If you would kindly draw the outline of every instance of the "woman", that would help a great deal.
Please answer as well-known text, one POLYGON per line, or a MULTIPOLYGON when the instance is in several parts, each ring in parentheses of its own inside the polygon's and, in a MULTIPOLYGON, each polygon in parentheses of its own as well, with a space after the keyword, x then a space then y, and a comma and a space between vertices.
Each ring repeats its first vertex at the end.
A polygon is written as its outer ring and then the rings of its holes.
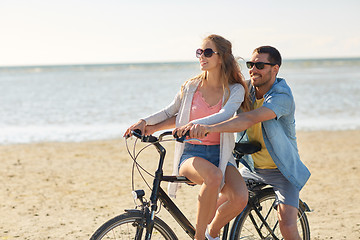
MULTIPOLYGON (((230 41, 218 35, 210 35, 203 40, 202 47, 196 51, 196 55, 199 59, 200 67, 203 72, 199 75, 185 82, 171 104, 164 109, 134 124, 125 132, 124 136, 131 134, 131 130, 138 129, 147 134, 172 126, 176 115, 176 127, 175 131, 180 137, 195 124, 214 124, 231 118, 240 106, 246 111, 249 105, 246 86, 238 64, 232 53, 230 41)), ((195 183, 201 185, 198 200, 198 208, 196 222, 196 230, 195 239, 201 240, 205 239, 205 234, 208 239, 217 239, 221 228, 234 217, 240 213, 247 203, 247 189, 243 179, 237 169, 232 154, 234 146, 234 135, 230 133, 211 133, 199 142, 176 143, 173 174, 185 176, 195 183), (225 196, 226 202, 218 200, 219 192, 225 196)), ((169 188, 169 194, 174 197, 178 186, 176 183, 170 183, 169 188)))

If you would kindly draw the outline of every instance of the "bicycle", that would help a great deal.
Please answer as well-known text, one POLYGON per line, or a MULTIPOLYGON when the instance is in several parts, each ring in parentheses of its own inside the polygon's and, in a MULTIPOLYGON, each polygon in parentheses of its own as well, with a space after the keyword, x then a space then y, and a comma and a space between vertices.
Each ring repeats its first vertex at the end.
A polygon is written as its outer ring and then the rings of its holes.
MULTIPOLYGON (((151 135, 147 136, 143 136, 138 131, 134 131, 133 135, 145 142, 151 143, 157 150, 160 156, 157 169, 153 178, 153 182, 150 199, 145 201, 145 190, 136 190, 132 191, 134 199, 139 200, 141 204, 132 209, 126 209, 124 213, 109 220, 97 229, 89 240, 114 239, 146 239, 144 240, 157 239, 176 240, 178 238, 172 229, 162 220, 156 216, 159 206, 158 207, 159 200, 164 207, 183 229, 192 240, 195 234, 195 228, 160 186, 161 181, 170 182, 186 183, 192 185, 191 181, 182 176, 169 176, 163 175, 163 167, 166 151, 164 147, 160 144, 165 136, 173 135, 171 131, 164 132, 157 137, 151 135)), ((240 215, 235 218, 230 229, 230 223, 226 224, 222 230, 221 239, 280 239, 281 235, 278 230, 277 217, 275 213, 276 221, 270 218, 277 209, 267 202, 273 203, 275 199, 275 195, 273 189, 263 184, 255 183, 248 184, 249 190, 249 201, 247 206, 240 215)), ((309 225, 305 213, 310 208, 300 200, 299 221, 303 239, 310 239, 309 225)), ((237 143, 234 153, 237 159, 245 154, 250 154, 258 150, 255 145, 244 143, 237 143)), ((136 159, 139 154, 145 147, 138 154, 133 156, 134 164, 138 167, 136 159)), ((180 138, 175 137, 170 140, 185 141, 184 137, 180 138)))

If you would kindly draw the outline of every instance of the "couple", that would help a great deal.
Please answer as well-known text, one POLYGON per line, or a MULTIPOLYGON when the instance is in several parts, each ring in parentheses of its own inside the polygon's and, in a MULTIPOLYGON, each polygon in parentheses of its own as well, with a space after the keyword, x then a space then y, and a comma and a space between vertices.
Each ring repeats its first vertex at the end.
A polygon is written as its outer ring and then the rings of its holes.
MULTIPOLYGON (((124 136, 131 134, 131 130, 140 129, 143 134, 147 135, 157 131, 175 127, 174 132, 181 136, 190 130, 190 137, 201 139, 201 143, 194 141, 183 143, 176 143, 173 174, 185 176, 193 182, 201 186, 198 198, 195 239, 199 240, 210 239, 217 239, 222 227, 241 212, 248 202, 248 192, 244 179, 254 179, 272 185, 276 191, 280 228, 284 239, 300 239, 296 225, 299 197, 299 192, 311 174, 301 161, 298 154, 295 132, 294 101, 291 91, 284 79, 277 78, 277 74, 281 65, 281 55, 275 48, 268 46, 260 47, 254 50, 250 61, 246 63, 250 74, 250 83, 246 83, 237 62, 232 53, 232 46, 229 41, 218 35, 210 35, 203 40, 201 48, 196 50, 196 56, 199 60, 202 73, 184 83, 172 103, 162 110, 137 122, 126 131, 124 136), (252 155, 244 165, 248 166, 238 171, 232 153, 235 144, 234 133, 245 131, 248 139, 260 142, 263 150, 252 155)), ((175 196, 177 185, 173 183, 169 185, 169 194, 175 196)))

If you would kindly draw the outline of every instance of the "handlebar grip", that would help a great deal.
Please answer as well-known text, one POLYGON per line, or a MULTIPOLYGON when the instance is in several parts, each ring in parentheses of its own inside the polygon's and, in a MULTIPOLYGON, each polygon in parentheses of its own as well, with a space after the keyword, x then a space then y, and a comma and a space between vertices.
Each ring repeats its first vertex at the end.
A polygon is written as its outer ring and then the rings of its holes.
POLYGON ((154 142, 158 141, 158 138, 151 135, 147 136, 143 136, 141 132, 141 130, 137 129, 136 129, 132 131, 132 134, 136 137, 140 139, 141 139, 142 142, 154 142))
POLYGON ((142 136, 143 138, 142 133, 140 129, 136 129, 132 131, 132 134, 138 138, 140 138, 141 140, 142 136))

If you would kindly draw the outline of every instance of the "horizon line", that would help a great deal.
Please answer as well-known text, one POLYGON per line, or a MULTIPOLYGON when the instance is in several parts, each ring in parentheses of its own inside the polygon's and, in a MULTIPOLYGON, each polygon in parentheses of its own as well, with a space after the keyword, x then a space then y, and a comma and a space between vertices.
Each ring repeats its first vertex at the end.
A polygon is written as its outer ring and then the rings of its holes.
MULTIPOLYGON (((197 63, 197 61, 185 61, 178 60, 180 61, 150 61, 128 62, 112 62, 105 63, 107 62, 99 63, 65 63, 43 64, 15 65, 0 65, 0 68, 19 68, 30 67, 28 68, 37 67, 55 67, 78 66, 99 66, 104 65, 102 66, 109 65, 131 65, 154 64, 175 64, 177 63, 182 64, 193 63, 197 63)), ((360 56, 358 57, 331 57, 297 58, 285 58, 284 57, 283 62, 290 61, 323 61, 330 60, 328 61, 345 60, 360 60, 360 56)), ((245 59, 243 58, 239 58, 239 60, 245 61, 245 59)))

